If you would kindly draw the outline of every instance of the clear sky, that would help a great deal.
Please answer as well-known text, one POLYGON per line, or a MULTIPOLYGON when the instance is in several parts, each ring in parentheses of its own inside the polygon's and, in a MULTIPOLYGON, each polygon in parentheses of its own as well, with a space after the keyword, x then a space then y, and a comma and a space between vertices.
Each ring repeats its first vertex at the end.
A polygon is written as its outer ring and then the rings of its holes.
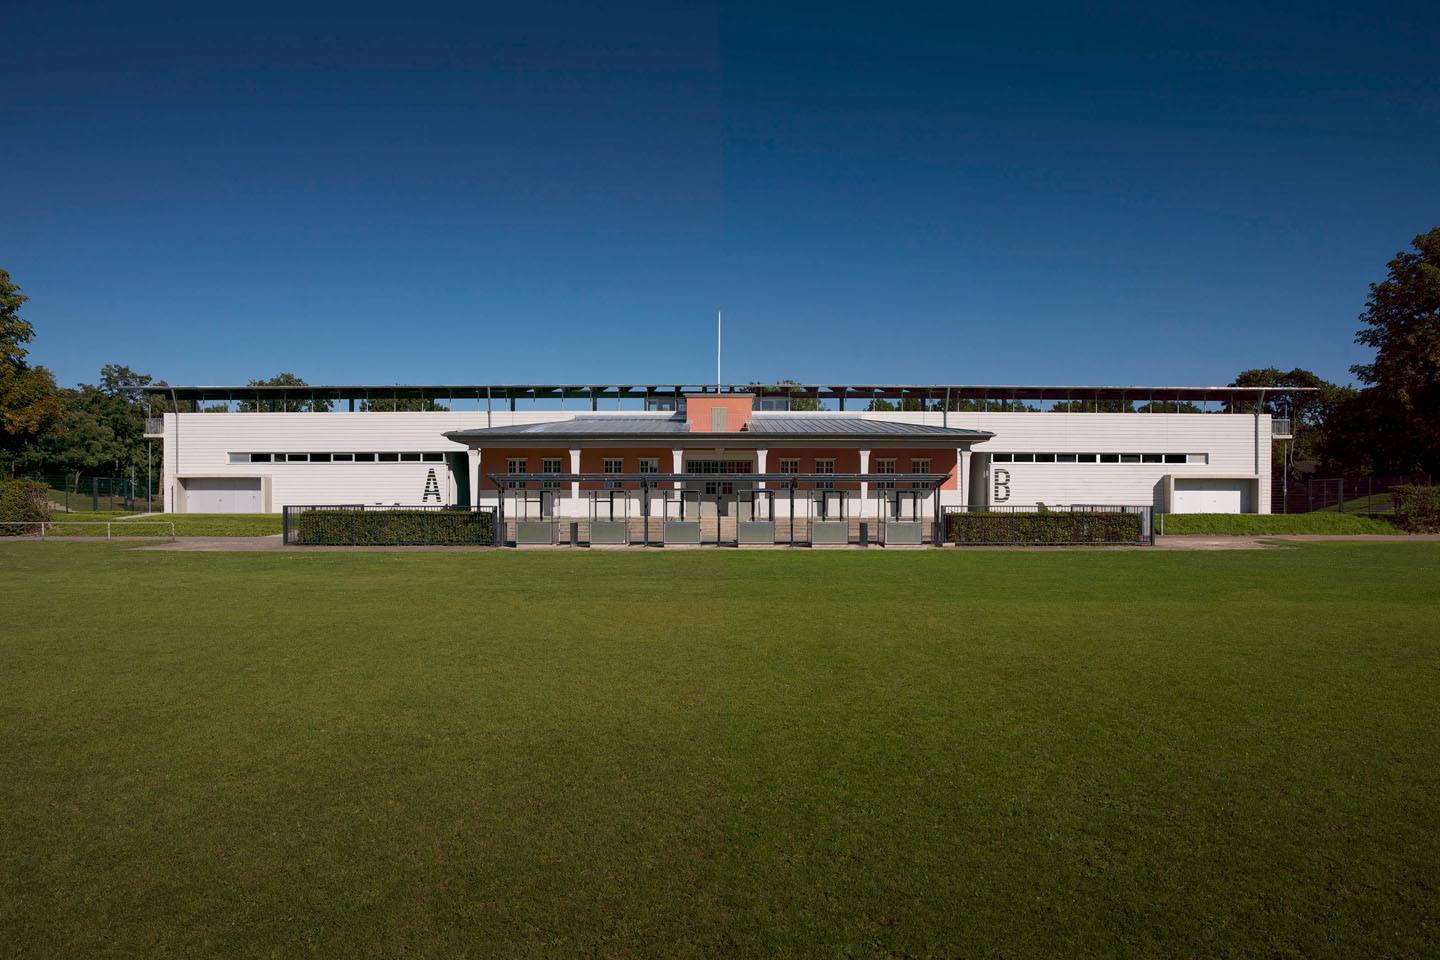
POLYGON ((1351 342, 1368 286, 1413 236, 1440 224, 1440 14, 1433 3, 1114 5, 527 3, 410 5, 6 3, 0 64, 0 264, 24 287, 39 335, 31 353, 63 382, 93 381, 104 362, 121 362, 174 383, 229 383, 291 370, 314 383, 705 382, 714 377, 714 310, 725 310, 725 380, 1218 385, 1248 366, 1302 366, 1341 382, 1367 352, 1351 342))

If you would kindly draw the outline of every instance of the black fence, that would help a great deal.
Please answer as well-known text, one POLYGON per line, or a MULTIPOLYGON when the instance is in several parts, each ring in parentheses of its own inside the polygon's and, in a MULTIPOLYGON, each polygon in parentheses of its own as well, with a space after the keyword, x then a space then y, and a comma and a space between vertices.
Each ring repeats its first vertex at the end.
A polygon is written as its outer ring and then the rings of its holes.
POLYGON ((1392 514, 1394 510, 1391 494, 1392 487, 1409 484, 1428 485, 1431 479, 1425 475, 1382 475, 1377 476, 1338 478, 1309 478, 1293 480, 1289 483, 1277 482, 1272 486, 1272 513, 1307 513, 1319 511, 1366 514, 1392 514))
POLYGON ((453 507, 431 506, 396 507, 359 505, 292 505, 283 507, 283 542, 288 545, 334 546, 497 545, 498 530, 495 507, 453 507))
POLYGON ((66 513, 92 511, 146 513, 163 511, 163 498, 158 489, 146 490, 144 477, 134 480, 122 478, 48 474, 36 474, 25 477, 46 487, 46 495, 55 510, 66 513))
POLYGON ((1148 505, 1120 505, 1020 506, 996 505, 992 506, 955 506, 942 508, 943 528, 946 542, 958 545, 1154 545, 1153 507, 1148 505))

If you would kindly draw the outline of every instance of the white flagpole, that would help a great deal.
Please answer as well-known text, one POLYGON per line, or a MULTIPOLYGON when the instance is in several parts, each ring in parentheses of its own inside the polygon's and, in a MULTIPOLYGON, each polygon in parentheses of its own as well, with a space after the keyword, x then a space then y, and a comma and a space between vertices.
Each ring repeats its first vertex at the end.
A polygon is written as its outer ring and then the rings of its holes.
POLYGON ((721 328, 722 316, 721 311, 717 310, 717 393, 720 388, 722 382, 721 375, 721 341, 722 333, 721 328))

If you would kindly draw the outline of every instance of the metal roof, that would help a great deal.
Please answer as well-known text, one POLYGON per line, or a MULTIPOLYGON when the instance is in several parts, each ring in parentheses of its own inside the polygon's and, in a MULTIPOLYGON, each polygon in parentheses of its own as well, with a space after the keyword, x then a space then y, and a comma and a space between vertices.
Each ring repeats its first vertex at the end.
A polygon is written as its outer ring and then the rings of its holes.
POLYGON ((560 421, 458 430, 445 433, 446 438, 459 441, 478 438, 499 437, 515 439, 576 437, 619 438, 655 436, 742 440, 748 436, 825 437, 872 437, 906 439, 927 438, 980 441, 993 436, 992 432, 928 425, 874 420, 854 416, 833 415, 808 417, 753 417, 742 431, 717 432, 688 430, 686 421, 677 417, 641 417, 589 416, 560 421))

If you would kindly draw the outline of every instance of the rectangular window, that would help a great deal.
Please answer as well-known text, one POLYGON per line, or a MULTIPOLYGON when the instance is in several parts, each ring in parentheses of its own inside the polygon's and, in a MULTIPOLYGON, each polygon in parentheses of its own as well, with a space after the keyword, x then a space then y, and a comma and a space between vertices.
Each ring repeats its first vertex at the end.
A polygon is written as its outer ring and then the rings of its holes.
POLYGON ((400 458, 401 462, 421 462, 421 455, 418 453, 401 453, 400 458))
POLYGON ((265 453, 254 453, 249 455, 251 463, 266 463, 271 462, 271 454, 265 453))
POLYGON ((376 455, 379 462, 399 462, 400 456, 398 453, 380 453, 376 455))
POLYGON ((1013 456, 1013 461, 1017 463, 1028 463, 1034 461, 1034 455, 1029 453, 1015 453, 1013 456))
POLYGON ((1077 463, 1077 454, 1056 454, 1056 462, 1061 463, 1077 463))
POLYGON ((337 453, 332 455, 335 462, 353 462, 355 455, 350 453, 337 453))
MULTIPOLYGON (((507 458, 507 474, 523 474, 527 472, 527 458, 507 458)), ((512 489, 524 488, 526 485, 526 481, 508 481, 507 486, 512 489)))
POLYGON ((377 454, 373 453, 357 453, 353 455, 355 462, 362 462, 371 463, 376 461, 377 454))
POLYGON ((1183 454, 1164 454, 1164 463, 1188 463, 1187 455, 1183 454))
POLYGON ((1096 453, 1082 453, 1075 456, 1078 463, 1096 463, 1098 458, 1096 453))
POLYGON ((814 472, 817 474, 835 474, 835 458, 817 458, 815 462, 815 468, 814 472))
POLYGON ((659 460, 656 458, 642 458, 638 461, 639 467, 638 472, 642 474, 659 474, 659 460))
POLYGON ((1142 462, 1147 463, 1159 463, 1163 462, 1163 457, 1159 454, 1142 454, 1142 462))
POLYGON ((911 472, 914 474, 928 474, 932 472, 932 460, 929 458, 912 458, 911 465, 911 472))
POLYGON ((1010 463, 1013 459, 1012 454, 1006 453, 996 453, 991 455, 991 461, 995 463, 1010 463))
POLYGON ((779 461, 779 472, 783 474, 795 474, 799 472, 799 462, 798 458, 781 458, 779 461))
POLYGON ((1139 454, 1120 454, 1120 462, 1123 464, 1134 464, 1142 462, 1139 454))
POLYGON ((308 456, 311 463, 326 463, 331 462, 331 454, 327 453, 313 453, 308 456))
POLYGON ((603 473, 608 474, 618 474, 623 473, 623 459, 617 458, 607 458, 603 460, 603 473))
POLYGON ((287 462, 308 462, 308 454, 292 454, 284 455, 287 462))
POLYGON ((1120 456, 1117 454, 1100 454, 1099 459, 1101 463, 1114 464, 1120 462, 1120 456))
MULTIPOLYGON (((892 458, 883 458, 875 460, 874 473, 890 475, 896 473, 896 459, 892 458)), ((877 489, 892 489, 896 486, 893 481, 877 481, 875 485, 877 489)))
POLYGON ((541 472, 557 474, 563 472, 562 465, 562 460, 559 458, 543 458, 542 463, 541 472))
POLYGON ((242 453, 229 453, 229 462, 233 464, 238 463, 248 463, 253 462, 250 454, 242 453))
POLYGON ((1208 453, 1187 454, 1188 463, 1195 464, 1208 464, 1208 453))
POLYGON ((1056 455, 1052 453, 1037 453, 1035 456, 1035 462, 1040 463, 1052 463, 1056 462, 1056 455))
POLYGON ((442 462, 444 458, 443 453, 424 453, 421 456, 423 462, 442 462))

